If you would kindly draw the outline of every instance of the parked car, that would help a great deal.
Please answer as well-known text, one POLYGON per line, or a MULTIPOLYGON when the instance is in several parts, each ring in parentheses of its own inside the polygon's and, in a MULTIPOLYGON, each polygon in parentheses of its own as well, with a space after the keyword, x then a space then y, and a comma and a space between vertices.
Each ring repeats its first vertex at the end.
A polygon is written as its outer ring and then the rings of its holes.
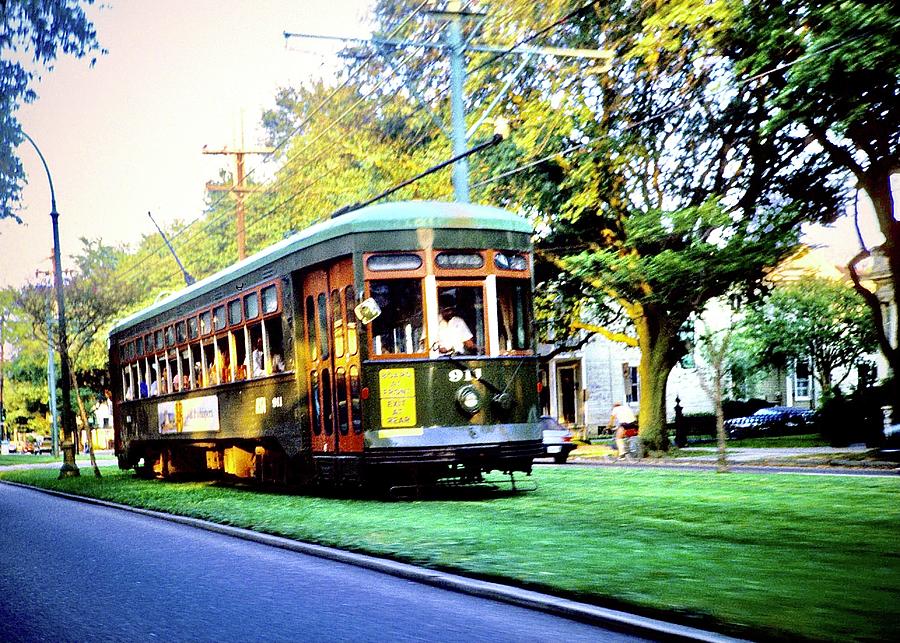
POLYGON ((746 437, 759 437, 797 433, 806 430, 814 421, 815 413, 808 409, 780 406, 775 406, 760 409, 751 415, 726 420, 724 424, 725 430, 729 438, 734 439, 746 437))
POLYGON ((48 454, 52 452, 52 440, 49 438, 43 438, 42 440, 34 443, 34 448, 33 453, 36 454, 46 453, 48 454))
POLYGON ((555 418, 548 416, 543 416, 540 420, 543 436, 544 455, 548 457, 552 457, 556 463, 560 464, 565 463, 571 451, 577 448, 577 445, 572 442, 574 435, 571 430, 561 425, 555 418))
POLYGON ((4 454, 17 453, 17 444, 10 440, 2 440, 2 443, 0 443, 0 453, 4 454))

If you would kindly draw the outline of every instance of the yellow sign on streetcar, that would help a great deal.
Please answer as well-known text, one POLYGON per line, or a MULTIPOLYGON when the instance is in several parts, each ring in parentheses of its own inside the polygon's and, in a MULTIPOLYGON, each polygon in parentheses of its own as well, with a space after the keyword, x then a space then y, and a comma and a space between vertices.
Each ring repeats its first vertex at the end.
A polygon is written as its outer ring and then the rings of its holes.
POLYGON ((384 369, 379 372, 379 383, 382 427, 411 427, 416 425, 416 418, 415 372, 413 368, 400 368, 396 369, 384 369))

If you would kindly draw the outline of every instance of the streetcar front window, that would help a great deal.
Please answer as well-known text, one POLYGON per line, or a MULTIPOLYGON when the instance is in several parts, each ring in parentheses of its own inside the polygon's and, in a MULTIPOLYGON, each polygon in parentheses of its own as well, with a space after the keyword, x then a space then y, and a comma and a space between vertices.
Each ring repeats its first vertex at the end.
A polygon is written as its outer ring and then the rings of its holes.
POLYGON ((506 353, 531 349, 531 305, 530 282, 522 279, 497 279, 497 299, 500 352, 506 353))
POLYGON ((405 354, 422 353, 426 351, 423 315, 421 279, 392 279, 369 282, 370 295, 378 304, 382 312, 371 324, 374 355, 405 354))
POLYGON ((483 290, 481 284, 477 286, 467 286, 459 285, 438 287, 439 312, 438 333, 436 343, 440 353, 485 354, 485 323, 483 290))

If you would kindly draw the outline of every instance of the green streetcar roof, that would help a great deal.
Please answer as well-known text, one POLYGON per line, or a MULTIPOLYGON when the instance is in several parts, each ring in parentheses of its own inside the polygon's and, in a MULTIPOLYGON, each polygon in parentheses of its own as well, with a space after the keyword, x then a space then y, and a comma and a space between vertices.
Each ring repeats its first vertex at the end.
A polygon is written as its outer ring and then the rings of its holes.
POLYGON ((427 228, 450 229, 494 230, 533 234, 533 229, 525 218, 501 208, 473 204, 430 201, 405 201, 383 203, 359 209, 313 225, 255 254, 168 296, 164 299, 116 323, 110 331, 112 335, 209 292, 232 280, 295 252, 341 236, 360 233, 411 230, 427 228))

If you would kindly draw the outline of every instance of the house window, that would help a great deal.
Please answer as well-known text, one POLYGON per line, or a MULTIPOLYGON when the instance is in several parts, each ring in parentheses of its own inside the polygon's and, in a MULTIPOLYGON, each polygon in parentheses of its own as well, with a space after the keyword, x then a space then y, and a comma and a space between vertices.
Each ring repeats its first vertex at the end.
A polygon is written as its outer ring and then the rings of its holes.
POLYGON ((809 399, 811 395, 811 375, 809 362, 801 361, 796 363, 795 372, 795 399, 809 399))
POLYGON ((640 394, 640 384, 639 380, 638 367, 627 364, 622 364, 625 396, 626 403, 630 404, 639 402, 640 394))

